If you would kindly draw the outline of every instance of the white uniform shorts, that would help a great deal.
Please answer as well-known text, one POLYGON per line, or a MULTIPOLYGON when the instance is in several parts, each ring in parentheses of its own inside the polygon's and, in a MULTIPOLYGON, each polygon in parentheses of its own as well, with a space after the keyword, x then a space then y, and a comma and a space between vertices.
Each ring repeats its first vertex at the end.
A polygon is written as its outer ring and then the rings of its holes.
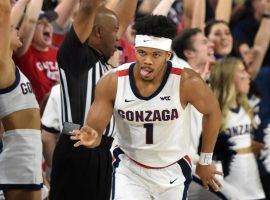
POLYGON ((257 163, 255 157, 253 153, 249 153, 247 154, 236 154, 231 164, 230 168, 229 175, 225 177, 225 181, 232 185, 238 190, 244 195, 240 198, 242 199, 264 199, 265 195, 262 186, 259 175, 257 163))
POLYGON ((3 138, 3 150, 0 156, 0 189, 38 189, 42 188, 43 183, 42 174, 42 149, 41 134, 39 130, 27 129, 18 129, 5 132, 3 138))
POLYGON ((186 156, 174 164, 164 168, 155 169, 151 168, 147 168, 136 163, 125 155, 123 151, 119 148, 117 148, 113 151, 115 159, 113 163, 114 169, 113 175, 112 192, 112 200, 167 200, 186 199, 188 187, 192 179, 191 174, 191 163, 188 157, 186 156))

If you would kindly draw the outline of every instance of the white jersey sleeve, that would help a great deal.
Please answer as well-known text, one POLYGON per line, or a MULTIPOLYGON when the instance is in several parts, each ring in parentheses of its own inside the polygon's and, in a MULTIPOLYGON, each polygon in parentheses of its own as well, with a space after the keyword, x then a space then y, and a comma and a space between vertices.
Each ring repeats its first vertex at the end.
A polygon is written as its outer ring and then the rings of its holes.
POLYGON ((45 108, 41 119, 42 127, 45 130, 52 133, 60 133, 61 128, 60 125, 60 114, 61 108, 60 89, 60 85, 56 85, 51 89, 51 93, 49 97, 45 108))

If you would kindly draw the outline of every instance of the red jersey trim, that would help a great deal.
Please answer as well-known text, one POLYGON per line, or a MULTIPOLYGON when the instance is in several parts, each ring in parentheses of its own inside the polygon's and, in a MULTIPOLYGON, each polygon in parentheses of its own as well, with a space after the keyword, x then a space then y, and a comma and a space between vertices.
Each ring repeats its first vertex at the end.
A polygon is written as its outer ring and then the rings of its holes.
POLYGON ((178 161, 175 162, 169 165, 162 167, 153 167, 145 165, 136 161, 125 154, 128 158, 138 165, 144 168, 151 169, 162 169, 170 166, 178 162, 178 161))
POLYGON ((119 77, 124 76, 130 75, 129 74, 129 69, 124 69, 126 70, 122 70, 118 71, 118 75, 119 77))
MULTIPOLYGON (((150 169, 162 169, 168 167, 172 165, 174 165, 174 164, 179 162, 179 160, 169 165, 161 167, 154 167, 148 166, 138 162, 135 160, 129 157, 129 156, 125 154, 128 158, 138 165, 145 168, 150 169)), ((188 155, 186 155, 183 157, 191 167, 191 164, 192 166, 191 161, 188 155)))
POLYGON ((183 70, 178 68, 172 67, 170 73, 172 74, 181 75, 183 71, 183 70))
POLYGON ((191 167, 192 165, 192 163, 190 157, 187 155, 185 155, 184 158, 190 165, 191 167))
MULTIPOLYGON (((136 164, 142 167, 149 169, 162 169, 170 166, 173 165, 183 159, 184 161, 185 159, 186 164, 187 162, 191 169, 192 163, 190 157, 187 155, 186 155, 175 162, 169 165, 161 167, 154 167, 146 165, 143 164, 133 159, 123 152, 119 146, 117 145, 115 146, 113 151, 116 151, 114 150, 119 149, 121 152, 118 156, 121 154, 125 155, 126 156, 132 161, 136 164)), ((113 154, 113 162, 117 161, 116 160, 116 159, 113 154)))

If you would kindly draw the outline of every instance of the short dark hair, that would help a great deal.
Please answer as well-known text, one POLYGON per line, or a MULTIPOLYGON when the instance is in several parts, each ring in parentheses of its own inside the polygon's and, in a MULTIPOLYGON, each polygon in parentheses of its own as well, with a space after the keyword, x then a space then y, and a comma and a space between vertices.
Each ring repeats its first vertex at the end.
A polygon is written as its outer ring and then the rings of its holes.
POLYGON ((162 37, 172 39, 176 36, 177 30, 176 25, 172 20, 167 17, 160 15, 148 15, 137 19, 133 27, 136 31, 136 34, 139 35, 145 35, 158 37, 162 37))
POLYGON ((203 32, 198 28, 193 28, 191 29, 186 29, 181 32, 173 41, 172 46, 173 51, 175 52, 178 57, 186 60, 187 59, 185 55, 184 56, 184 51, 187 50, 193 50, 193 46, 192 37, 198 34, 203 32))
POLYGON ((217 24, 221 24, 219 23, 227 25, 229 27, 228 23, 223 20, 219 20, 213 19, 211 20, 207 22, 206 21, 206 25, 204 29, 204 31, 205 35, 207 38, 210 33, 213 26, 217 24))

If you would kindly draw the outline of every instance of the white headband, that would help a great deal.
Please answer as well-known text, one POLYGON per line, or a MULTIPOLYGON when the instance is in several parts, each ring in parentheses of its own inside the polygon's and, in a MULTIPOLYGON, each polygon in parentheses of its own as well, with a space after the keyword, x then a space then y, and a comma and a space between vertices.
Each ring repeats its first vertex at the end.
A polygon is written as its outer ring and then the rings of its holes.
POLYGON ((135 47, 147 47, 159 49, 166 51, 170 51, 171 49, 172 40, 168 38, 161 37, 157 37, 145 35, 136 35, 135 40, 135 47))

